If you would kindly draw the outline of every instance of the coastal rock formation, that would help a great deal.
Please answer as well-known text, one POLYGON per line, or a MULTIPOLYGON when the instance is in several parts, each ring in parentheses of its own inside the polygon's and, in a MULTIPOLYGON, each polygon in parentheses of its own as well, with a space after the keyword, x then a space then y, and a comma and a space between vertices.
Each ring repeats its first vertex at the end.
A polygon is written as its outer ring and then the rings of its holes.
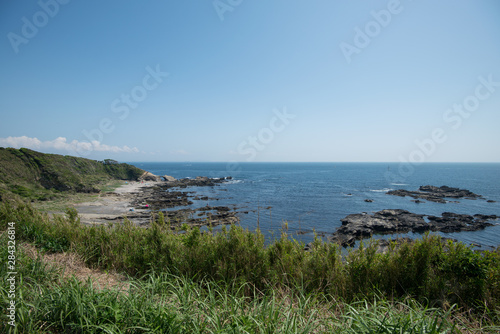
POLYGON ((155 175, 149 172, 144 172, 144 174, 140 177, 139 178, 140 181, 155 181, 153 182, 161 181, 161 177, 155 175))
POLYGON ((170 182, 174 182, 178 180, 173 177, 168 175, 165 175, 162 177, 164 181, 170 182))
POLYGON ((495 215, 483 215, 477 214, 473 216, 468 215, 464 214, 459 214, 447 212, 442 213, 442 217, 428 216, 430 231, 439 231, 447 233, 465 231, 474 231, 478 230, 483 229, 488 226, 494 225, 488 222, 500 218, 500 217, 495 215))
MULTIPOLYGON (((177 190, 193 186, 201 187, 214 186, 224 182, 224 179, 213 179, 206 177, 198 177, 195 179, 188 179, 188 178, 171 181, 161 182, 156 186, 144 189, 140 195, 136 197, 133 203, 136 208, 143 208, 146 203, 151 210, 159 210, 177 207, 180 206, 187 206, 194 203, 189 199, 192 197, 196 198, 195 196, 191 196, 189 192, 177 190)), ((205 196, 197 198, 203 200, 208 200, 208 197, 205 196)))
POLYGON ((492 215, 481 215, 477 214, 473 216, 447 212, 443 213, 441 217, 423 215, 412 213, 406 210, 396 209, 394 210, 382 210, 371 215, 366 213, 348 215, 341 220, 342 224, 332 236, 331 241, 338 243, 344 247, 351 246, 358 240, 370 237, 375 234, 388 234, 413 232, 438 231, 447 233, 465 231, 476 231, 492 225, 489 221, 500 219, 500 216, 492 215), (426 222, 425 217, 427 217, 429 222, 426 222))
MULTIPOLYGON (((228 181, 224 178, 217 178, 199 177, 195 179, 176 179, 172 178, 168 181, 152 182, 148 183, 142 182, 136 182, 132 184, 124 185, 124 189, 102 194, 98 201, 86 203, 78 206, 79 213, 83 213, 86 217, 81 221, 85 224, 104 224, 121 221, 125 218, 137 225, 149 225, 152 220, 158 221, 161 212, 166 221, 172 229, 179 229, 185 223, 191 226, 212 226, 237 223, 239 220, 237 207, 233 205, 227 206, 210 206, 209 200, 216 201, 220 199, 217 195, 213 197, 203 196, 193 189, 183 189, 190 186, 203 187, 213 187, 228 181), (196 201, 208 201, 195 206, 191 206, 196 201)), ((213 189, 209 189, 209 194, 217 194, 213 189)))
POLYGON ((437 187, 435 186, 428 185, 424 186, 420 186, 419 191, 410 191, 402 189, 388 191, 387 194, 392 195, 404 197, 409 196, 415 199, 415 200, 420 199, 441 203, 446 203, 445 198, 452 198, 456 199, 463 198, 475 200, 475 199, 482 198, 482 196, 465 189, 454 188, 446 186, 437 187))
MULTIPOLYGON (((189 207, 196 200, 217 200, 217 198, 210 198, 206 196, 200 196, 190 191, 183 191, 181 190, 192 186, 201 187, 212 187, 220 184, 226 182, 226 178, 211 178, 198 176, 194 179, 177 179, 167 176, 162 177, 168 180, 160 182, 152 187, 147 187, 137 194, 132 202, 134 209, 139 210, 163 211, 166 218, 170 220, 173 227, 176 223, 185 222, 191 225, 198 226, 209 224, 213 226, 224 224, 230 224, 238 222, 237 212, 228 207, 220 206, 213 207, 208 205, 197 209, 193 209, 189 207), (179 208, 176 210, 170 210, 175 208, 179 208)), ((141 215, 138 213, 128 215, 130 219, 135 215, 141 215)))

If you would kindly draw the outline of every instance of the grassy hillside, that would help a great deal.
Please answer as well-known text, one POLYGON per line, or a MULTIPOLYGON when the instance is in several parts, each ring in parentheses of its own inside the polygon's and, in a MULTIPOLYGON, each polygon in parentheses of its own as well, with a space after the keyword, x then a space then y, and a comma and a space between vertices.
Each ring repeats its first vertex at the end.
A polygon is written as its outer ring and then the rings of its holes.
POLYGON ((32 200, 45 200, 56 197, 58 193, 70 192, 75 193, 95 193, 99 192, 100 187, 111 180, 136 180, 144 171, 131 165, 116 162, 112 160, 98 161, 76 157, 42 153, 27 149, 0 148, 0 201, 2 196, 7 197, 13 194, 32 200))

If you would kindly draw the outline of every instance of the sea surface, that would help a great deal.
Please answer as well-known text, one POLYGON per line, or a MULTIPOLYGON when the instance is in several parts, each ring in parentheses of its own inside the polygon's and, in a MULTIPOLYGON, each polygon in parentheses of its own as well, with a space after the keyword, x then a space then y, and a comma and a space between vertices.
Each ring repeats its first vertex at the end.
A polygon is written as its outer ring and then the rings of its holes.
MULTIPOLYGON (((325 238, 332 234, 341 224, 340 220, 349 214, 365 212, 373 212, 385 209, 404 209, 414 213, 430 215, 441 215, 444 211, 465 214, 494 214, 500 216, 500 163, 429 163, 411 167, 393 163, 163 163, 134 163, 134 165, 157 175, 170 175, 176 178, 193 178, 197 176, 222 177, 232 176, 233 180, 216 187, 197 187, 185 189, 219 200, 195 201, 194 207, 225 205, 239 211, 240 225, 253 231, 259 226, 268 241, 278 237, 286 222, 289 233, 297 239, 306 243, 313 240, 315 232, 325 238), (435 203, 426 201, 419 204, 412 202, 412 198, 387 195, 387 191, 395 189, 417 190, 422 185, 447 186, 467 189, 497 203, 488 203, 484 200, 459 199, 459 203, 435 203), (373 203, 367 203, 364 199, 372 199, 373 203)), ((494 221, 496 225, 481 231, 438 234, 469 243, 479 244, 486 248, 500 246, 500 221, 494 221)), ((418 233, 399 236, 422 237, 418 233)), ((389 236, 380 236, 375 238, 386 238, 389 236)))

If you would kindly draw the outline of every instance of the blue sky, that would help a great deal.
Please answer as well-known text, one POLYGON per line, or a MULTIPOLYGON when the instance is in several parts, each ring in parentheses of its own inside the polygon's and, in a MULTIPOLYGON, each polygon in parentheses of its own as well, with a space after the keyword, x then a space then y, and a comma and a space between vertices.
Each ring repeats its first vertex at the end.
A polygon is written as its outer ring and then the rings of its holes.
POLYGON ((10 1, 0 3, 0 74, 1 99, 0 146, 28 147, 44 152, 77 155, 95 159, 111 158, 126 161, 405 161, 412 163, 462 161, 500 162, 500 42, 500 3, 496 0, 467 1, 463 0, 316 1, 264 0, 91 1, 66 0, 10 1))

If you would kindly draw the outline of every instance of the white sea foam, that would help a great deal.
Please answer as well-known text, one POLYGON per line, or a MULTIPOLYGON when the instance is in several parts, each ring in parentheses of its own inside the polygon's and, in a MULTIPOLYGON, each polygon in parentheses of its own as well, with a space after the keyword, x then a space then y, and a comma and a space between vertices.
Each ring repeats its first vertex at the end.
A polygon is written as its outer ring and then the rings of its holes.
POLYGON ((231 180, 224 183, 228 184, 236 184, 243 183, 243 180, 231 180))
POLYGON ((409 184, 401 183, 391 183, 391 185, 401 186, 405 186, 409 184))
POLYGON ((372 192, 387 192, 393 190, 392 188, 385 188, 383 189, 375 189, 369 190, 372 192))

